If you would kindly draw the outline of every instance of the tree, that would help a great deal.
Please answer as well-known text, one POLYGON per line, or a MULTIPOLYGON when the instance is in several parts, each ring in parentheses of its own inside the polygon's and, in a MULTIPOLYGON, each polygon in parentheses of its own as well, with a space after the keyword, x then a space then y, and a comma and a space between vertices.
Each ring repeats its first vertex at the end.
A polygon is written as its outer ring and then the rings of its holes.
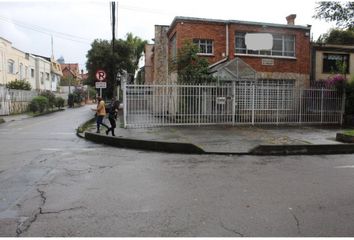
POLYGON ((315 9, 315 14, 313 17, 317 19, 323 19, 328 22, 335 22, 337 26, 337 27, 341 28, 354 30, 354 2, 324 1, 322 1, 317 3, 318 5, 315 9))
POLYGON ((127 73, 135 74, 135 73, 139 66, 139 61, 142 56, 142 54, 144 50, 144 48, 147 43, 147 41, 140 38, 136 36, 134 37, 132 33, 127 33, 126 37, 126 41, 129 46, 132 50, 132 63, 133 69, 132 69, 127 73))
POLYGON ((71 76, 67 76, 69 77, 62 77, 60 81, 60 86, 76 86, 78 85, 78 81, 71 76))
POLYGON ((28 81, 24 80, 19 80, 15 79, 15 80, 10 82, 6 84, 6 87, 10 89, 27 90, 31 90, 31 85, 28 81))
POLYGON ((317 41, 317 43, 337 44, 350 45, 354 45, 354 31, 352 30, 346 30, 334 29, 330 29, 328 33, 321 35, 317 41))
POLYGON ((98 69, 102 69, 106 71, 107 75, 106 77, 107 85, 107 89, 103 93, 105 97, 110 98, 113 96, 114 91, 113 87, 116 80, 113 75, 118 73, 123 74, 123 70, 127 71, 129 75, 134 75, 138 67, 139 60, 142 54, 146 41, 144 41, 138 37, 134 37, 131 33, 127 33, 127 40, 120 39, 115 41, 114 53, 112 53, 112 48, 111 41, 103 40, 95 40, 91 45, 91 49, 88 51, 87 56, 86 68, 88 71, 88 80, 85 82, 93 87, 96 80, 95 79, 95 74, 98 69))
POLYGON ((177 71, 178 75, 178 81, 182 83, 189 83, 196 84, 208 82, 213 81, 213 77, 208 74, 208 68, 209 64, 207 60, 198 56, 199 48, 194 44, 190 41, 186 41, 183 45, 178 51, 177 58, 170 60, 170 67, 171 65, 170 71, 177 71))

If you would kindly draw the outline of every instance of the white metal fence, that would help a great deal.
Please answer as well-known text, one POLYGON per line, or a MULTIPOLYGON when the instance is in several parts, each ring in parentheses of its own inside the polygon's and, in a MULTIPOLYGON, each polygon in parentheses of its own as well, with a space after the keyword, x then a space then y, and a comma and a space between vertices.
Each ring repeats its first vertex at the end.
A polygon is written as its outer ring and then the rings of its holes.
POLYGON ((142 127, 173 126, 184 125, 211 125, 222 124, 235 125, 246 124, 250 125, 263 124, 341 124, 344 108, 344 98, 341 93, 330 89, 299 89, 291 85, 261 85, 245 82, 239 83, 216 85, 125 85, 123 90, 124 98, 124 126, 133 128, 142 127))

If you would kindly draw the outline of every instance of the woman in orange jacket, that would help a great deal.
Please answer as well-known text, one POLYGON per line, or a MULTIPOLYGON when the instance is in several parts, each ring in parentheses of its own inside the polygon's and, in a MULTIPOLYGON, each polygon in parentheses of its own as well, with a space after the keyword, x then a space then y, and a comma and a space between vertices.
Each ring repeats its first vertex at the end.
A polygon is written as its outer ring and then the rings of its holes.
POLYGON ((105 103, 101 97, 98 97, 97 99, 98 101, 97 108, 91 110, 96 111, 96 119, 97 129, 96 133, 100 133, 100 125, 102 125, 109 129, 109 127, 105 124, 103 122, 103 120, 106 114, 105 105, 105 103))

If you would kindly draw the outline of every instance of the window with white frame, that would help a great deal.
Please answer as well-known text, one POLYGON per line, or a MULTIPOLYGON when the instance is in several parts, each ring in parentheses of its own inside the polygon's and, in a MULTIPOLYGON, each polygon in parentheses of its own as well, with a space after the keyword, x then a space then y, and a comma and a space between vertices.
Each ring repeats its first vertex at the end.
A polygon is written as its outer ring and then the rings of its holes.
POLYGON ((31 78, 34 78, 34 70, 35 69, 31 68, 31 78))
POLYGON ((193 42, 197 47, 198 45, 199 50, 199 54, 203 54, 212 55, 213 53, 213 40, 207 39, 194 39, 193 42))
POLYGON ((42 72, 40 73, 41 79, 41 84, 44 84, 44 73, 42 72))
POLYGON ((46 73, 46 80, 49 81, 50 79, 49 73, 46 73))
POLYGON ((15 64, 13 60, 11 59, 9 59, 8 62, 8 73, 11 74, 15 74, 15 64))
POLYGON ((294 35, 290 35, 272 34, 273 38, 273 48, 270 50, 253 50, 247 49, 245 38, 246 32, 236 32, 235 35, 235 53, 238 54, 260 55, 263 56, 278 56, 291 57, 295 57, 295 37, 294 35))

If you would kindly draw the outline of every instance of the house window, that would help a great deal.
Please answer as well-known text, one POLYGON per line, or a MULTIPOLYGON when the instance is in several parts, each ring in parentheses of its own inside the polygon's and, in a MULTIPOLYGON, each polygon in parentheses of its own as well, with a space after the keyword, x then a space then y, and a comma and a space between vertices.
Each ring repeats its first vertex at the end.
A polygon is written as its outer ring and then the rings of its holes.
POLYGON ((40 73, 41 77, 41 84, 44 84, 44 73, 42 72, 40 73))
POLYGON ((213 42, 212 40, 202 39, 194 39, 193 42, 195 45, 199 47, 199 53, 202 54, 206 54, 210 55, 213 54, 213 42))
POLYGON ((31 68, 31 78, 34 78, 34 70, 35 69, 31 68))
POLYGON ((265 56, 276 56, 295 57, 295 36, 293 35, 288 35, 272 34, 273 36, 273 48, 270 50, 253 50, 247 49, 247 47, 245 41, 245 37, 246 33, 244 32, 236 32, 235 35, 235 53, 242 54, 258 55, 265 56))
POLYGON ((14 61, 10 59, 9 61, 8 59, 8 73, 11 74, 15 74, 15 68, 14 61))
POLYGON ((340 54, 324 53, 323 56, 323 73, 338 73, 342 71, 341 69, 345 64, 345 73, 349 73, 349 55, 347 54, 340 54))
POLYGON ((50 77, 49 78, 49 73, 46 73, 46 80, 49 81, 50 77))

